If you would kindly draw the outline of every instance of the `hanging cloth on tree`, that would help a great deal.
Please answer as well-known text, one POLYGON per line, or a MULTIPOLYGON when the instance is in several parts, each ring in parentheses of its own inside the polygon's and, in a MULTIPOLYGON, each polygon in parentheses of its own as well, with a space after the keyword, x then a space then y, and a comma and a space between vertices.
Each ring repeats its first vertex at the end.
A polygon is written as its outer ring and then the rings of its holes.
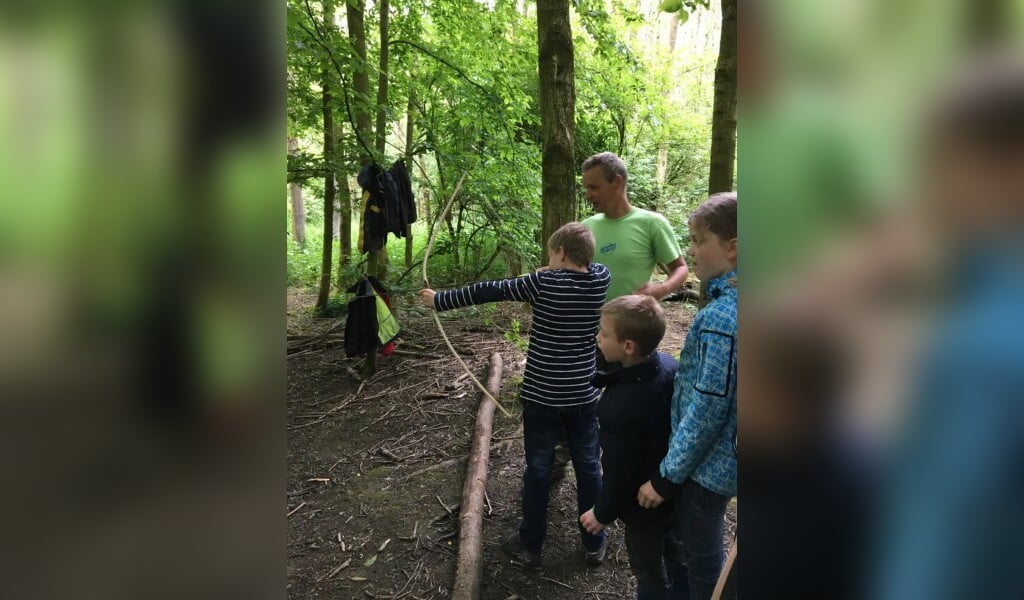
POLYGON ((394 339, 400 331, 400 326, 389 307, 390 299, 380 281, 371 276, 365 276, 347 290, 355 295, 348 305, 345 330, 345 351, 348 356, 362 355, 379 347, 381 354, 388 356, 394 349, 394 339))
POLYGON ((390 171, 396 184, 399 197, 399 206, 402 224, 407 225, 416 222, 417 218, 415 199, 412 191, 411 180, 405 165, 400 159, 391 166, 390 171))
POLYGON ((376 164, 368 164, 358 173, 357 181, 364 190, 362 210, 363 226, 360 232, 360 249, 364 252, 378 250, 384 246, 388 232, 398 237, 404 237, 407 225, 416 221, 415 203, 407 170, 401 161, 396 161, 389 170, 384 170, 376 164))
POLYGON ((374 163, 364 167, 357 176, 357 182, 364 189, 362 207, 362 227, 360 233, 360 248, 362 252, 367 252, 381 249, 384 245, 388 231, 385 207, 387 200, 384 186, 381 180, 381 171, 374 163))

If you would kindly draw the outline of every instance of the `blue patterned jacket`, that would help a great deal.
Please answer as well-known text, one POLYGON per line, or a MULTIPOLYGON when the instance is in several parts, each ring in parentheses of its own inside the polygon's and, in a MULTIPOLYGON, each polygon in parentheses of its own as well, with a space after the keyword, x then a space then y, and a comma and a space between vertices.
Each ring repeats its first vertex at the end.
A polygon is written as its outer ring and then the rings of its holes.
POLYGON ((735 446, 736 424, 737 330, 737 290, 728 282, 737 276, 734 270, 710 280, 707 293, 713 300, 696 315, 683 346, 675 379, 671 411, 672 433, 667 454, 660 464, 660 475, 652 479, 652 485, 661 496, 668 498, 675 497, 688 477, 707 489, 726 496, 735 496, 737 464, 735 446))

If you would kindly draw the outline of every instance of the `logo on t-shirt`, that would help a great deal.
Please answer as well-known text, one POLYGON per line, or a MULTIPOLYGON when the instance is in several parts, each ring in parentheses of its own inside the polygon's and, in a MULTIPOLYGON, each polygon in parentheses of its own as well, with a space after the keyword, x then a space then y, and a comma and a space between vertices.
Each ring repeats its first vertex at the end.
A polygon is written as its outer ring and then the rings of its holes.
POLYGON ((600 252, 602 254, 609 254, 614 251, 616 247, 616 243, 611 243, 601 247, 600 252))

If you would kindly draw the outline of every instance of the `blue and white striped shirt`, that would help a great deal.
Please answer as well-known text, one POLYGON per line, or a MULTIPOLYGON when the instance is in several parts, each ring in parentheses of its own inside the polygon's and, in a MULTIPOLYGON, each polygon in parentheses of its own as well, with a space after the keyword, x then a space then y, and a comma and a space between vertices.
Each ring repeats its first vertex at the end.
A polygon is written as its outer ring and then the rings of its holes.
POLYGON ((593 262, 585 273, 559 269, 541 271, 511 279, 479 282, 463 288, 437 293, 434 299, 435 310, 442 311, 478 304, 501 301, 518 301, 530 303, 534 309, 526 366, 521 391, 521 400, 552 406, 569 406, 586 404, 597 400, 600 391, 589 383, 595 371, 595 340, 600 318, 598 310, 603 304, 610 281, 609 271, 604 265, 593 262))

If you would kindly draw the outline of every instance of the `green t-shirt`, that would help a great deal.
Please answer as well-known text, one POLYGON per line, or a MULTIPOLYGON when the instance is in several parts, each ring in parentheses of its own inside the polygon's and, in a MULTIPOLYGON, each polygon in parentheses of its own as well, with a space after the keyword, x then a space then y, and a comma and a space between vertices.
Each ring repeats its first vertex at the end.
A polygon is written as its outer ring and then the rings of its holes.
POLYGON ((682 255, 674 233, 667 219, 660 214, 633 206, 626 215, 618 219, 611 219, 602 214, 597 214, 584 220, 583 224, 593 232, 596 242, 594 262, 605 264, 611 272, 611 283, 606 296, 606 301, 631 293, 649 281, 657 263, 669 263, 682 255))

